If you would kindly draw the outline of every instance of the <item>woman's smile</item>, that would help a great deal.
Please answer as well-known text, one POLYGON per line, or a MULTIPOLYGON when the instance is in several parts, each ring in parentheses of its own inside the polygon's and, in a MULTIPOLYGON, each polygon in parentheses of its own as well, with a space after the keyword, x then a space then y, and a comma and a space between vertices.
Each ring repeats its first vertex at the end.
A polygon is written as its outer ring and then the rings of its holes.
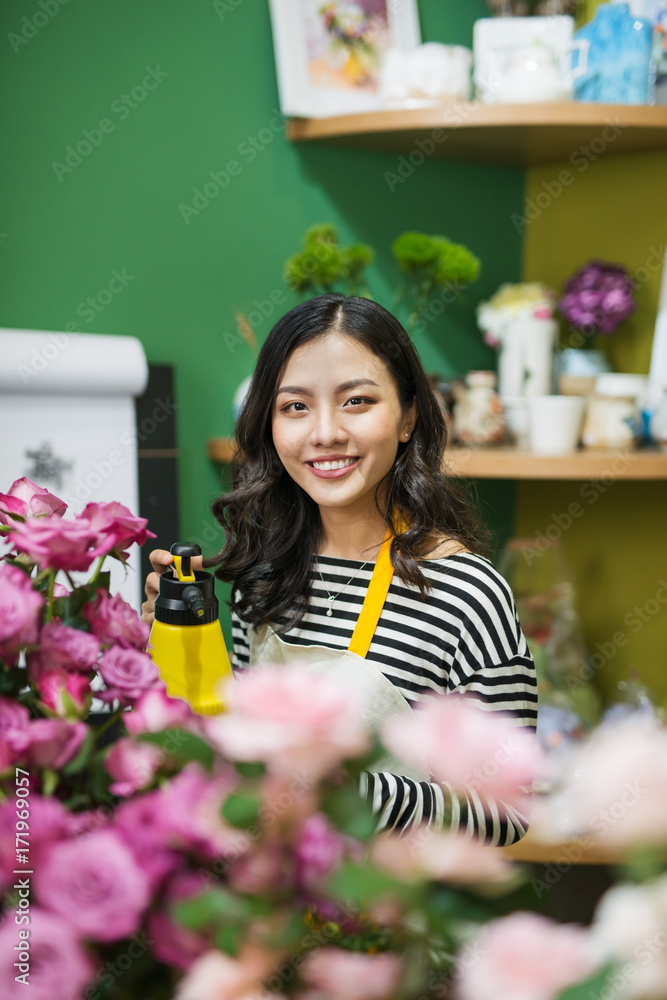
POLYGON ((344 475, 354 466, 360 461, 359 456, 341 458, 337 457, 317 459, 306 463, 319 478, 340 478, 344 475))

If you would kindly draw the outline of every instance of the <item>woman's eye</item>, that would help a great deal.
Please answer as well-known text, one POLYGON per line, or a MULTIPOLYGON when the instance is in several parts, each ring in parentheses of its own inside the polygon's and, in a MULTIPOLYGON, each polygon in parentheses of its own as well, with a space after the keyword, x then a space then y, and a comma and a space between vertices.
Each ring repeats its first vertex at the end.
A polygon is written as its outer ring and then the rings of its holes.
POLYGON ((355 406, 362 405, 366 405, 373 404, 374 400, 367 397, 360 396, 351 397, 348 401, 348 404, 355 406))
POLYGON ((281 408, 281 412, 287 413, 292 412, 304 412, 307 408, 305 403, 296 401, 288 404, 281 408))

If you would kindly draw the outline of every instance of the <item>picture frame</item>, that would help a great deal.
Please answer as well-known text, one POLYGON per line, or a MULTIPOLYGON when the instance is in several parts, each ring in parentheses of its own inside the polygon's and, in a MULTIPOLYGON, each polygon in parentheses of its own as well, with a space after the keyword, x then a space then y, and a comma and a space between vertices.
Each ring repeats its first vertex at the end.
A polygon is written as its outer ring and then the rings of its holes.
POLYGON ((284 0, 269 0, 281 110, 286 116, 315 118, 372 111, 381 108, 378 75, 383 53, 390 47, 407 53, 420 45, 421 38, 416 0, 284 0))

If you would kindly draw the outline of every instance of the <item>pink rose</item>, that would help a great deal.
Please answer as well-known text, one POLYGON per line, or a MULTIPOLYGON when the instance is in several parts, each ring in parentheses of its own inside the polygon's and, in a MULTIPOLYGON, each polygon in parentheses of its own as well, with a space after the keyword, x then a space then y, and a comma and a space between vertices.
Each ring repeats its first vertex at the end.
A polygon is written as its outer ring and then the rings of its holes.
POLYGON ((32 680, 38 680, 43 672, 54 669, 62 669, 89 672, 96 668, 100 652, 100 642, 95 636, 82 630, 63 625, 60 621, 49 621, 42 627, 39 637, 39 648, 30 655, 28 665, 32 680))
POLYGON ((157 806, 160 796, 160 792, 150 792, 121 803, 114 812, 112 826, 131 851, 148 880, 151 896, 155 895, 166 877, 182 864, 182 856, 170 847, 171 834, 158 815, 157 806))
POLYGON ((394 995, 400 981, 402 970, 402 962, 399 956, 391 953, 369 954, 357 953, 334 947, 323 947, 308 955, 302 970, 303 978, 326 996, 327 1000, 389 1000, 394 995))
POLYGON ((147 519, 134 516, 127 507, 115 501, 104 503, 88 503, 80 515, 89 520, 96 533, 96 551, 100 556, 113 550, 123 558, 127 557, 126 549, 133 544, 143 545, 146 539, 158 537, 146 529, 147 519))
POLYGON ((27 554, 32 561, 39 564, 42 569, 59 569, 67 571, 86 571, 96 557, 94 546, 96 535, 89 522, 81 518, 70 520, 55 518, 35 518, 20 522, 13 522, 7 537, 18 550, 27 554))
POLYGON ((36 719, 31 722, 28 731, 30 742, 27 754, 28 760, 33 766, 58 770, 76 756, 87 733, 87 725, 80 721, 72 723, 64 719, 36 719))
POLYGON ((81 718, 87 715, 91 691, 89 679, 85 675, 69 673, 61 669, 55 669, 44 672, 38 681, 37 686, 42 703, 51 711, 61 717, 72 718, 81 718))
POLYGON ((316 813, 305 820, 301 825, 295 850, 296 877, 299 884, 305 891, 318 891, 322 886, 322 882, 331 875, 341 862, 345 853, 345 842, 339 833, 334 829, 326 816, 321 813, 316 813))
POLYGON ((516 912, 508 916, 492 921, 484 927, 471 944, 472 959, 468 957, 465 948, 458 962, 457 997, 461 1000, 487 1000, 491 996, 497 1000, 553 1000, 565 989, 590 976, 596 968, 588 933, 579 927, 559 924, 541 915, 527 912, 516 912))
POLYGON ((131 851, 110 827, 72 840, 58 842, 50 846, 34 875, 35 892, 41 904, 60 916, 84 937, 101 941, 114 941, 132 934, 137 930, 143 913, 150 901, 149 883, 145 874, 136 861, 131 851))
POLYGON ((372 863, 389 871, 408 882, 432 880, 471 885, 480 885, 511 880, 515 871, 511 862, 505 859, 501 850, 488 846, 459 834, 422 828, 397 837, 391 833, 382 833, 373 839, 370 856, 372 863))
POLYGON ((30 909, 30 922, 26 928, 29 933, 29 958, 26 964, 29 969, 28 985, 15 979, 22 971, 13 964, 21 959, 21 952, 14 949, 20 943, 19 934, 20 929, 8 915, 0 926, 0 995, 6 1000, 23 1000, 26 996, 33 1000, 68 1000, 82 996, 86 987, 95 976, 95 968, 90 958, 79 942, 73 929, 54 914, 32 905, 30 909))
POLYGON ((11 514, 24 518, 46 515, 61 517, 67 509, 67 504, 42 487, 38 486, 26 477, 22 477, 13 483, 7 494, 0 494, 0 523, 11 524, 13 520, 11 514))
POLYGON ((178 698, 172 698, 162 688, 155 688, 147 691, 142 694, 130 712, 126 713, 124 717, 125 726, 130 733, 136 735, 147 732, 159 732, 171 728, 186 728, 197 725, 198 719, 188 703, 178 698))
POLYGON ((16 762, 28 747, 30 740, 29 733, 30 715, 27 708, 10 698, 2 696, 0 700, 0 761, 2 770, 16 762))
POLYGON ((207 738, 226 755, 235 760, 264 761, 272 771, 317 776, 330 772, 343 758, 360 756, 369 746, 369 737, 362 720, 360 704, 355 693, 324 675, 315 674, 295 663, 278 666, 263 664, 261 670, 251 670, 225 685, 224 698, 229 707, 228 713, 206 719, 207 738))
POLYGON ((94 601, 85 604, 82 613, 84 618, 89 622, 92 632, 103 645, 111 645, 116 644, 145 650, 150 635, 150 627, 141 621, 136 611, 118 595, 112 597, 100 589, 94 601))
POLYGON ((165 890, 163 903, 160 909, 150 914, 148 921, 148 932, 154 943, 152 952, 159 961, 186 971, 192 966, 193 962, 210 947, 210 943, 204 935, 185 928, 173 918, 170 911, 174 903, 201 894, 205 888, 199 875, 191 871, 182 871, 175 874, 170 880, 165 890))
MULTIPOLYGON (((72 814, 68 813, 60 801, 54 798, 45 798, 38 794, 33 781, 29 799, 29 846, 31 863, 30 867, 35 868, 39 865, 42 852, 46 846, 53 841, 62 839, 70 835, 70 831, 72 814)), ((21 800, 15 797, 0 806, 0 891, 15 880, 14 871, 18 866, 16 862, 16 807, 16 802, 21 800)))
POLYGON ((105 759, 105 767, 110 776, 114 779, 110 787, 112 794, 127 798, 151 783, 160 765, 164 759, 164 753, 157 747, 149 743, 137 742, 128 738, 123 738, 114 742, 105 759))
POLYGON ((33 589, 30 578, 18 567, 4 562, 0 564, 0 657, 11 663, 15 662, 19 648, 35 642, 37 638, 40 613, 43 605, 43 597, 33 589))
POLYGON ((238 830, 227 825, 221 817, 221 805, 238 780, 235 770, 230 766, 212 775, 192 762, 162 788, 155 804, 156 821, 169 835, 169 842, 182 850, 209 858, 219 856, 235 849, 238 839, 238 830))
POLYGON ((458 792, 473 790, 484 798, 498 799, 520 808, 526 809, 527 792, 538 772, 539 760, 537 745, 533 737, 515 726, 506 718, 498 718, 496 714, 482 710, 464 696, 439 695, 430 698, 424 709, 407 716, 394 716, 384 723, 381 730, 383 743, 390 751, 403 760, 431 772, 436 781, 448 781, 458 792))
POLYGON ((135 701, 146 691, 152 688, 163 686, 158 669, 148 654, 132 649, 113 646, 104 652, 99 668, 107 689, 98 693, 101 699, 107 701, 118 699, 121 705, 128 705, 135 701))
MULTIPOLYGON (((276 968, 277 956, 251 943, 245 942, 241 947, 236 960, 218 951, 209 951, 197 959, 186 976, 178 985, 174 1000, 260 1000, 268 994, 261 984, 276 968)), ((272 1000, 285 1000, 284 995, 271 993, 272 1000)))

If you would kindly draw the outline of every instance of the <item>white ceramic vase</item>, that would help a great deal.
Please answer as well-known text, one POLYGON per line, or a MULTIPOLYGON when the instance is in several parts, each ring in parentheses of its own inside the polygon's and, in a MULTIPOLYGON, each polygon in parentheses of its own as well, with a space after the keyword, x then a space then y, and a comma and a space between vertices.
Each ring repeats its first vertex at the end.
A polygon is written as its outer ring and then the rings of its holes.
POLYGON ((557 323, 553 319, 527 316, 516 318, 507 324, 502 336, 498 363, 499 389, 499 397, 536 396, 550 395, 552 389, 553 362, 557 331, 557 323))

